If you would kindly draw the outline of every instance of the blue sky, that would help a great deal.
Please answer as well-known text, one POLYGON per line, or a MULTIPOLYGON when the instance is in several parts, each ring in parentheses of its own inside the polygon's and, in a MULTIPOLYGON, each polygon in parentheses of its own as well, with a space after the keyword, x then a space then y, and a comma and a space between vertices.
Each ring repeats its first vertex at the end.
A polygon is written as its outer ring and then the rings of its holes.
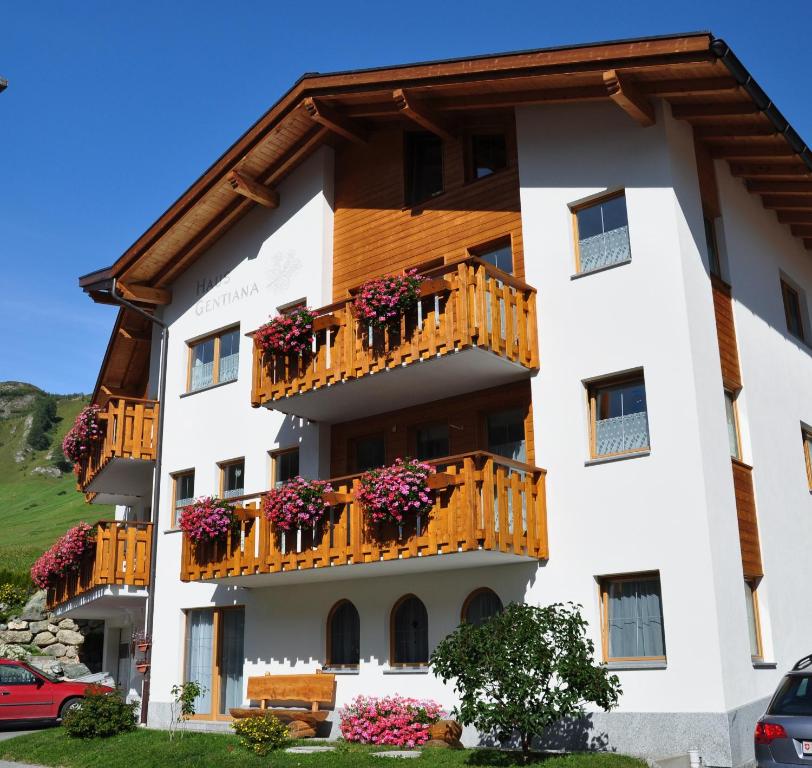
POLYGON ((0 259, 2 290, 0 297, 1 379, 26 380, 54 393, 92 390, 114 316, 113 308, 96 306, 77 289, 77 276, 111 263, 171 204, 198 175, 305 71, 328 71, 626 37, 703 30, 723 36, 801 135, 812 144, 812 107, 808 39, 812 2, 799 0, 772 3, 744 0, 660 2, 534 1, 399 2, 159 2, 58 2, 13 1, 4 4, 0 33, 0 73, 10 84, 0 98, 0 259))

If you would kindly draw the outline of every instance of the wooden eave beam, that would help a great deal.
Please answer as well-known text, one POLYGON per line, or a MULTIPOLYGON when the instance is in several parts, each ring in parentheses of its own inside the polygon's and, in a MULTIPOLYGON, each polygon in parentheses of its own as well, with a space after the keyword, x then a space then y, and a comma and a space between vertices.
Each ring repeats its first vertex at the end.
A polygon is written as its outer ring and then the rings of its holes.
POLYGON ((750 180, 746 182, 747 189, 752 193, 769 194, 812 195, 812 181, 786 181, 764 180, 750 180))
POLYGON ((243 174, 236 170, 233 170, 227 175, 226 180, 233 191, 262 205, 270 209, 278 208, 280 199, 277 191, 271 188, 264 186, 248 176, 243 174))
POLYGON ((729 76, 724 77, 680 78, 647 81, 637 83, 637 88, 642 94, 650 96, 670 97, 671 96, 682 97, 694 95, 701 95, 705 96, 720 93, 727 93, 738 90, 739 86, 735 79, 729 76))
POLYGON ((677 119, 696 119, 751 116, 759 112, 758 107, 750 101, 736 102, 692 103, 677 103, 672 105, 672 116, 677 119))
POLYGON ((786 162, 733 162, 729 164, 731 175, 735 177, 761 179, 783 179, 789 176, 788 181, 794 178, 807 176, 812 180, 812 172, 805 165, 793 158, 786 162))
POLYGON ((643 127, 648 127, 654 125, 656 121, 653 105, 637 88, 630 77, 615 70, 609 70, 603 73, 603 81, 610 99, 622 109, 634 120, 643 127))
POLYGON ((770 209, 796 210, 812 212, 812 196, 798 195, 762 195, 762 203, 765 208, 770 209))
POLYGON ((791 226, 791 231, 793 235, 797 237, 808 238, 812 238, 812 224, 795 224, 791 226))
POLYGON ((778 157, 792 157, 796 155, 793 149, 782 140, 781 144, 773 143, 736 143, 732 142, 716 143, 707 142, 709 150, 713 159, 748 159, 761 158, 768 160, 778 157))
POLYGON ((807 212, 803 211, 790 211, 778 210, 776 213, 778 221, 784 224, 812 224, 812 211, 807 212))
POLYGON ((395 89, 392 93, 393 99, 398 109, 399 113, 425 130, 447 141, 456 139, 455 133, 450 127, 446 120, 424 102, 402 89, 395 89))
POLYGON ((124 339, 135 342, 151 342, 151 336, 146 329, 140 333, 133 330, 128 330, 123 327, 119 327, 118 332, 120 336, 124 339))
POLYGON ((116 285, 117 289, 127 301, 131 301, 154 305, 168 305, 171 301, 172 295, 170 290, 165 288, 157 288, 137 283, 126 283, 119 281, 116 285))
POLYGON ((806 249, 812 251, 812 238, 804 238, 803 241, 804 245, 806 249))
POLYGON ((302 101, 305 110, 312 120, 324 126, 333 132, 357 144, 364 144, 368 141, 367 131, 356 122, 314 98, 308 97, 302 101))

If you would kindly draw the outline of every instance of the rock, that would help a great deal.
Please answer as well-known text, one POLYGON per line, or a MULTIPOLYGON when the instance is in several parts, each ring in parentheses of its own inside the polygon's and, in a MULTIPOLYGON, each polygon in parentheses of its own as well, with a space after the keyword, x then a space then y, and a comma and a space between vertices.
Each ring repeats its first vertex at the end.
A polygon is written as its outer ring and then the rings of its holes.
POLYGON ((39 590, 27 602, 19 618, 28 621, 40 621, 46 618, 46 594, 45 590, 39 590))
POLYGON ((57 467, 51 466, 38 466, 33 469, 30 474, 35 475, 42 476, 54 479, 58 479, 62 476, 62 472, 57 467))
POLYGON ((59 629, 56 635, 57 641, 66 645, 73 646, 81 645, 84 641, 84 636, 79 632, 69 629, 59 629))
POLYGON ((29 629, 27 621, 22 621, 18 619, 13 619, 8 622, 7 629, 10 630, 27 630, 29 629))
POLYGON ((44 651, 45 654, 54 657, 61 657, 65 655, 67 649, 65 645, 57 642, 45 648, 44 651))
POLYGON ((27 661, 31 666, 54 675, 62 675, 62 667, 59 661, 49 656, 33 656, 27 661))
POLYGON ((26 630, 22 631, 8 630, 0 634, 0 642, 4 642, 8 644, 27 644, 31 642, 33 638, 32 633, 26 630))
POLYGON ((65 655, 65 659, 71 662, 78 662, 79 656, 78 652, 78 648, 74 646, 68 646, 65 655))
POLYGON ((81 663, 63 663, 63 673, 66 678, 73 679, 91 674, 89 668, 85 665, 81 663))
POLYGON ((44 647, 52 644, 56 642, 56 638, 53 633, 48 631, 44 631, 39 633, 34 637, 33 641, 34 645, 40 647, 44 647))
POLYGON ((28 628, 31 632, 35 634, 47 631, 49 631, 49 622, 45 620, 40 621, 32 621, 28 628))
POLYGON ((78 627, 74 621, 70 618, 66 618, 58 622, 59 629, 72 630, 76 630, 78 627))
POLYGON ((48 623, 48 631, 53 632, 51 633, 56 634, 59 628, 56 624, 52 623, 48 623))
POLYGON ((7 625, 3 623, 0 623, 0 632, 2 632, 6 630, 7 629, 7 625))
POLYGON ((370 753, 375 757, 385 757, 399 759, 413 759, 421 757, 421 751, 411 750, 387 750, 389 751, 376 752, 370 753))
POLYGON ((287 753, 296 754, 314 754, 335 751, 336 748, 332 746, 293 746, 295 747, 290 747, 285 750, 287 753))

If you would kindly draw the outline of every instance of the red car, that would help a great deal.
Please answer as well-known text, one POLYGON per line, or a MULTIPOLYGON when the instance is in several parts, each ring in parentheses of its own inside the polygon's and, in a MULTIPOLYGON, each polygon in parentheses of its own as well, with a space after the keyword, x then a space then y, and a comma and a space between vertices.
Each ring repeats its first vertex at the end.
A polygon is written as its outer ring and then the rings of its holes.
POLYGON ((61 681, 20 661, 0 659, 0 721, 42 720, 62 718, 66 712, 79 705, 88 688, 95 687, 111 693, 112 688, 77 682, 61 681))

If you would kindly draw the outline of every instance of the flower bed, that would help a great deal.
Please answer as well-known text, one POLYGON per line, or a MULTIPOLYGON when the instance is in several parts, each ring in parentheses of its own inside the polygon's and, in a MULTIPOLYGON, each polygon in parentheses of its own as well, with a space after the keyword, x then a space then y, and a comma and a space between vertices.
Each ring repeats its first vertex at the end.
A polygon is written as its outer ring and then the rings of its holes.
POLYGON ((320 522, 327 508, 324 496, 334 490, 327 481, 311 481, 298 476, 270 491, 263 497, 263 510, 266 517, 277 529, 286 531, 313 528, 320 522))
POLYGON ((298 354, 310 349, 313 331, 314 315, 308 307, 294 309, 288 313, 277 316, 254 332, 254 343, 263 353, 284 354, 298 354))
POLYGON ((31 568, 31 577, 33 581, 39 588, 46 589, 51 586, 61 577, 78 570, 81 564, 84 554, 90 550, 95 544, 95 528, 84 522, 81 522, 69 530, 61 537, 44 553, 37 560, 31 568))
POLYGON ((78 470, 78 466, 82 459, 88 456, 95 444, 103 438, 102 426, 99 416, 101 410, 96 404, 84 407, 77 416, 73 425, 63 439, 62 448, 65 457, 75 465, 75 470, 78 470))
POLYGON ((364 283, 359 289, 353 304, 354 312, 357 318, 371 326, 379 328, 391 325, 410 309, 414 307, 418 300, 420 286, 424 279, 413 268, 402 275, 381 277, 364 283))
POLYGON ((360 695, 339 711, 341 734, 347 741, 365 744, 388 745, 411 747, 423 745, 429 740, 431 726, 446 715, 438 703, 430 700, 420 700, 396 696, 379 698, 360 695))
POLYGON ((360 478, 360 486, 355 496, 361 504, 369 520, 373 522, 393 522, 399 525, 419 515, 427 514, 433 506, 433 498, 428 486, 428 477, 436 471, 431 465, 410 459, 397 459, 393 465, 365 472, 360 478))
POLYGON ((199 498, 191 504, 183 508, 178 519, 178 525, 191 541, 198 544, 224 540, 230 531, 237 530, 239 523, 236 516, 234 506, 216 497, 211 496, 199 498))

